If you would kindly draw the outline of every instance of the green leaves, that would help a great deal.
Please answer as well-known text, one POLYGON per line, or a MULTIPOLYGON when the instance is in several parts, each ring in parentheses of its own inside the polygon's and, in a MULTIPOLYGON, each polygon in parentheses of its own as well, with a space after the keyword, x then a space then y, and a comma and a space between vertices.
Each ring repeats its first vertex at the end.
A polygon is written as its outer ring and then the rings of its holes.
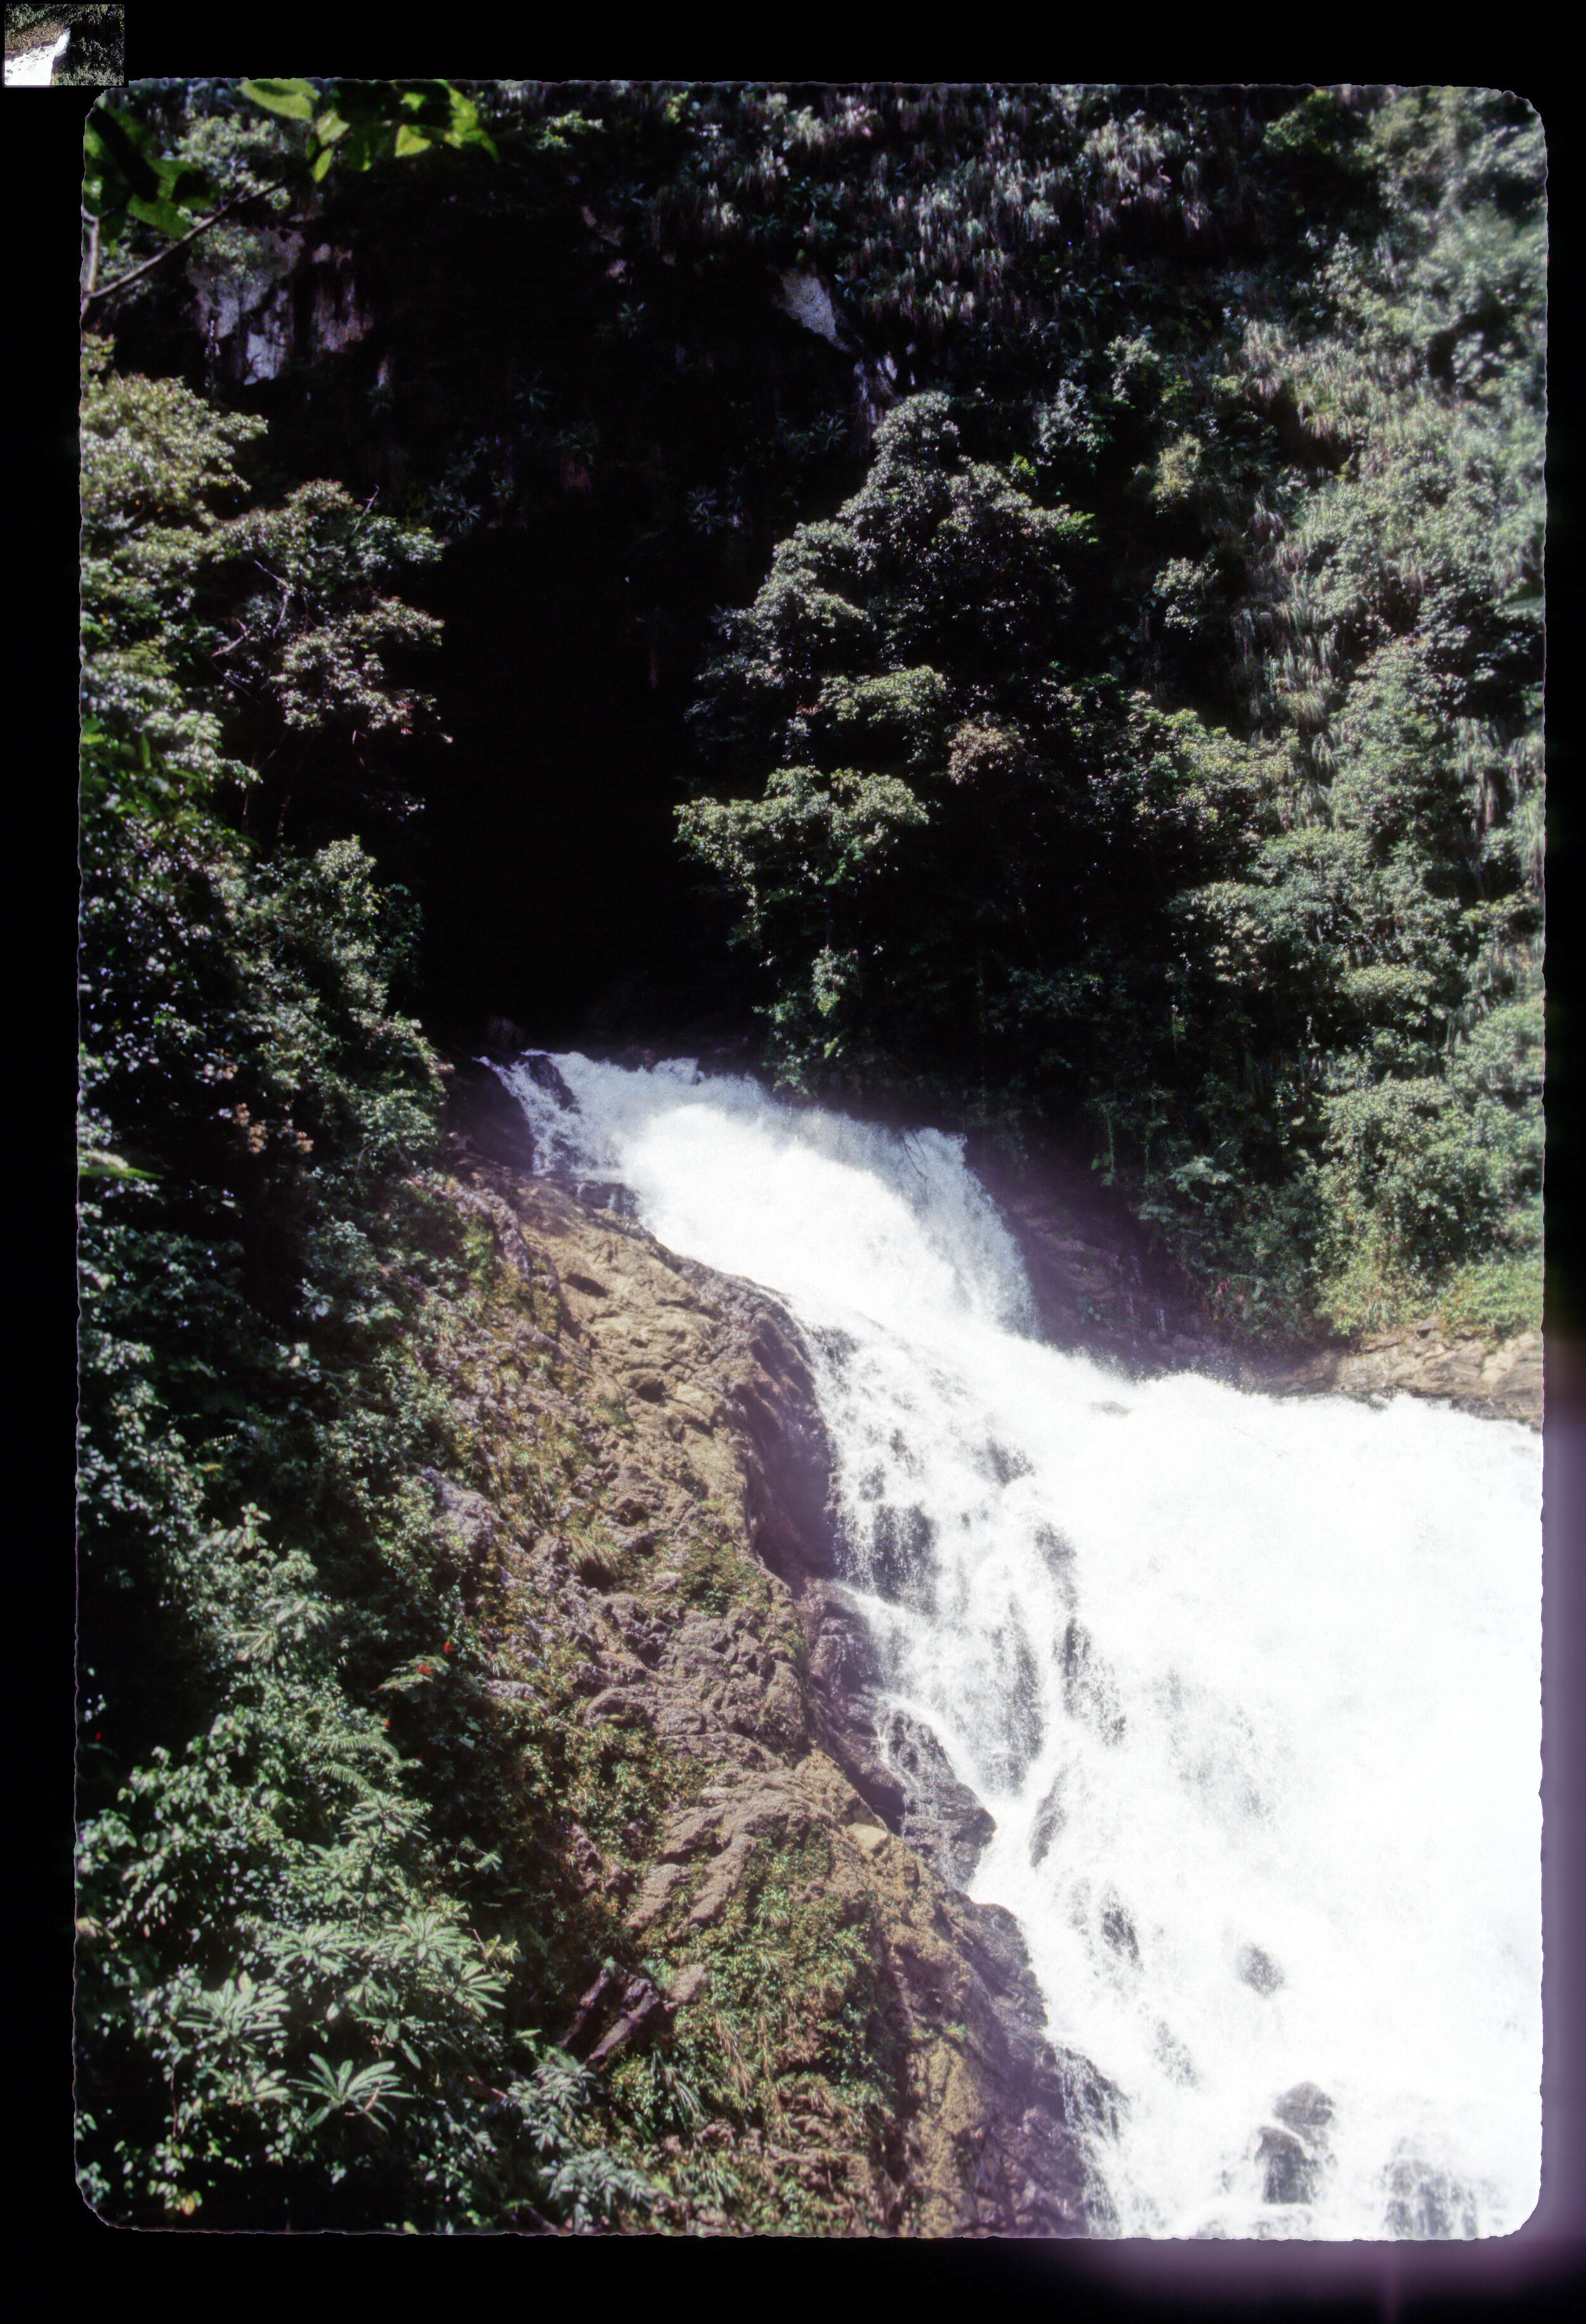
POLYGON ((308 125, 307 155, 311 180, 320 182, 334 164, 362 172, 383 160, 410 158, 437 148, 481 148, 496 160, 496 147, 481 125, 477 106, 446 81, 382 82, 331 81, 318 88, 309 80, 254 79, 240 83, 241 93, 261 109, 283 120, 308 125))
MULTIPOLYGON (((195 618, 235 562, 263 549, 285 581, 275 650, 307 634, 346 636, 371 706, 384 702, 380 639, 433 634, 374 584, 426 552, 424 538, 315 485, 234 534, 215 505, 243 484, 235 456, 259 424, 217 415, 177 383, 117 375, 107 342, 89 339, 84 361, 83 1332, 80 1624, 107 1739, 84 1764, 79 1997, 85 2184, 118 2220, 237 2219, 286 2167, 352 2219, 394 2170, 404 2210, 467 2220, 505 2167, 463 2080, 502 2081, 510 2067, 497 2028, 511 1946, 474 1936, 455 1886, 490 1887, 489 1858, 440 1848, 392 1741, 374 1685, 424 1637, 465 1638, 466 1616, 438 1575, 429 1489, 404 1472, 438 1452, 417 1351, 401 1341, 380 1256, 410 1199, 392 1185, 429 1148, 439 1098, 434 1064, 416 1026, 391 1014, 386 981, 414 926, 355 840, 257 864, 216 805, 216 778, 249 770, 219 756, 216 646, 246 641, 195 618)), ((449 1783, 465 1784, 476 1742, 446 1710, 421 1703, 397 1715, 447 1737, 449 1783)))
POLYGON ((314 85, 307 80, 259 79, 244 81, 239 84, 242 93, 263 109, 287 119, 307 122, 313 118, 317 98, 314 85))
POLYGON ((150 132, 125 114, 101 102, 91 110, 84 134, 83 208, 106 229, 117 228, 130 216, 173 240, 189 233, 198 215, 217 204, 217 189, 204 172, 186 163, 164 158, 153 152, 150 132))
MULTIPOLYGON (((410 158, 435 148, 482 148, 496 159, 494 145, 481 125, 476 105, 447 82, 330 82, 320 91, 304 80, 257 80, 240 83, 243 94, 269 116, 302 128, 309 184, 320 184, 337 161, 359 173, 390 158, 410 158)), ((86 132, 82 208, 90 229, 82 290, 82 312, 144 275, 167 252, 159 253, 104 284, 97 280, 104 242, 124 230, 129 219, 153 228, 171 246, 191 241, 198 232, 270 188, 254 184, 222 201, 209 175, 189 161, 158 155, 146 127, 101 101, 91 113, 86 132)), ((290 170, 276 184, 303 181, 290 170)))
POLYGON ((309 2073, 291 2085, 315 2109, 307 2117, 305 2128, 312 2132, 334 2115, 346 2112, 378 2121, 389 2120, 391 2105, 401 2102, 405 2094, 401 2077, 395 2068, 379 2061, 361 2068, 346 2060, 334 2067, 321 2053, 314 2052, 309 2073))

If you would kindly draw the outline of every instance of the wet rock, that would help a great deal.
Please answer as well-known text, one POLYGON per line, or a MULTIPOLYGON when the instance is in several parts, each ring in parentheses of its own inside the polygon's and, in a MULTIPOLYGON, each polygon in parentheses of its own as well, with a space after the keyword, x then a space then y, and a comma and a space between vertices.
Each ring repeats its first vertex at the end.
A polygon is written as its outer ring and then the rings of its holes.
POLYGON ((830 1508, 831 1476, 830 1449, 818 1415, 813 1377, 796 1326, 764 1299, 742 1294, 733 1302, 737 1327, 732 1402, 754 1456, 748 1481, 747 1518, 757 1552, 797 1586, 809 1575, 835 1570, 836 1543, 830 1508))
MULTIPOLYGON (((612 1953, 611 1975, 581 1996, 566 2038, 577 2055, 604 2067, 712 1992, 707 1956, 735 1913, 755 1914, 768 1870, 828 1905, 861 1941, 875 2069, 896 2096, 878 2138, 838 2153, 830 2130, 794 2132, 775 2171, 830 2208, 831 2232, 1073 2236, 1107 2221, 1086 2139, 1117 2116, 1118 2097, 1083 2061, 1054 2050, 1018 1923, 961 1893, 991 1821, 925 1727, 895 1738, 907 1775, 886 1760, 875 1651, 858 1608, 834 1580, 829 1456, 798 1329, 766 1295, 674 1258, 631 1222, 549 1180, 516 1175, 454 1130, 447 1185, 460 1212, 491 1219, 499 1253, 521 1240, 532 1296, 503 1292, 499 1330, 469 1360, 499 1367, 501 1347, 528 1345, 528 1310, 556 1360, 517 1402, 480 1398, 476 1424, 492 1498, 456 1484, 456 1538, 477 1545, 505 1609, 498 1633, 512 1661, 486 1676, 486 1702, 506 1720, 530 1702, 657 1757, 644 1766, 678 1771, 678 1795, 615 1840, 594 1815, 565 1841, 564 1862, 612 1953), (554 1470, 526 1515, 508 1484, 520 1450, 544 1440, 554 1470), (577 1562, 604 1548, 608 1530, 618 1572, 580 1579, 577 1562), (641 1376, 664 1384, 655 1401, 633 1392, 641 1376)), ((734 2168, 753 2168, 748 2133, 734 2136, 734 2168)))
POLYGON ((981 1463, 983 1473, 1000 1485, 1005 1485, 1019 1478, 1033 1473, 1033 1464, 1024 1454, 991 1441, 983 1449, 981 1463))
POLYGON ((1153 2045, 1154 2054, 1165 2070, 1175 2082, 1185 2087, 1197 2087, 1199 2079, 1192 2056, 1185 2046, 1164 2022, 1157 2026, 1153 2045))
MULTIPOLYGON (((1102 2073, 1079 2052, 1061 2049, 1056 2052, 1065 2094, 1065 2107, 1070 2119, 1097 2136, 1116 2140, 1128 2106, 1119 2087, 1102 2073)), ((1097 2226, 1105 2225, 1099 2217, 1097 2226)))
POLYGON ((900 1834, 952 1886, 966 1890, 982 1851, 996 1830, 995 1820, 972 1790, 955 1776, 938 1738, 928 1726, 896 1707, 887 1716, 881 1737, 889 1762, 903 1781, 907 1794, 900 1834))
POLYGON ((447 1120, 453 1132, 466 1138, 470 1146, 483 1157, 512 1170, 529 1172, 535 1168, 535 1146, 522 1107, 488 1066, 462 1056, 452 1059, 453 1072, 448 1080, 447 1120))
POLYGON ((1045 2016, 1023 1936, 1014 1914, 1004 1906, 985 1903, 970 1906, 967 1924, 975 1966, 993 1995, 1014 1998, 1020 2015, 1031 2024, 1045 2016))
MULTIPOLYGON (((1190 1368, 1270 1393, 1344 1394, 1364 1397, 1399 1392, 1450 1400, 1464 1409, 1541 1428, 1544 1406, 1544 1344, 1540 1329, 1517 1333, 1496 1346, 1473 1334, 1449 1333, 1425 1320, 1351 1342, 1319 1338, 1309 1345, 1252 1351, 1221 1330, 1185 1278, 1160 1255, 1119 1197, 1100 1187, 1081 1158, 1054 1149, 1018 1167, 981 1139, 968 1148, 971 1164, 1006 1219, 1025 1263, 1043 1334, 1053 1346, 1084 1351, 1138 1379, 1190 1368)), ((1092 1409, 1121 1417, 1127 1407, 1107 1399, 1092 1409)))
POLYGON ((880 1684, 880 1674, 869 1629, 862 1614, 840 1587, 808 1591, 807 1600, 814 1616, 808 1661, 812 1678, 824 1692, 844 1702, 858 1705, 880 1684))
POLYGON ((1397 2239, 1437 2240, 1474 2238, 1479 2232, 1479 2210, 1474 2190, 1454 2176, 1412 2155, 1402 2154, 1395 2158, 1386 2175, 1387 2200, 1384 2222, 1384 2234, 1397 2239))
POLYGON ((1289 2130, 1268 2125, 1261 2130, 1257 2150, 1257 2161, 1263 2168, 1263 2200, 1276 2205, 1307 2202, 1314 2197, 1321 2175, 1320 2161, 1299 2137, 1289 2130))
POLYGON ((934 1532, 929 1521, 919 1508, 881 1507, 875 1511, 871 1535, 859 1560, 865 1580, 879 1596, 927 1617, 936 1612, 934 1532))
POLYGON ((998 1655, 1001 1713, 1000 1732, 984 1758, 984 1776, 991 1787, 1016 1791, 1021 1788, 1030 1767, 1040 1753, 1045 1731, 1041 1711, 1040 1674, 1028 1638, 1015 1610, 1007 1623, 993 1633, 992 1643, 998 1655))
POLYGON ((1083 1722, 1106 1744, 1121 1742, 1126 1724, 1111 1672, 1094 1647, 1089 1633, 1077 1619, 1070 1618, 1057 1650, 1062 1678, 1064 1706, 1067 1715, 1083 1722))
POLYGON ((863 1800, 893 1831, 901 1831, 908 1803, 907 1784, 886 1761, 876 1723, 875 1706, 880 1680, 873 1645, 862 1616, 842 1587, 813 1581, 800 1598, 808 1643, 808 1668, 815 1734, 863 1800))
POLYGON ((1277 2122, 1264 2126, 1259 2135, 1256 2158, 1263 2172, 1263 2200, 1276 2205, 1313 2201, 1330 2157, 1327 2130, 1335 2111, 1331 2098, 1315 2083, 1303 2081, 1286 2091, 1273 2104, 1277 2122))
POLYGON ((1315 2084, 1306 2081, 1295 2086, 1275 2100, 1273 2110, 1279 2121, 1294 2131, 1314 2141, 1323 2133, 1332 2118, 1334 2108, 1330 2097, 1315 2084))
POLYGON ((1284 1971, 1271 1957, 1254 1944, 1248 1943, 1240 1947, 1237 1959, 1239 1978, 1256 1991, 1264 1995, 1275 1992, 1285 1984, 1284 1971))
POLYGON ((1136 1966, 1139 1963, 1140 1956, 1137 1934, 1131 1917, 1121 1904, 1115 1902, 1107 1905, 1102 1913, 1100 1925, 1103 1938, 1112 1950, 1136 1966))
POLYGON ((1056 1346, 1083 1351, 1134 1377, 1183 1366, 1182 1346, 1192 1342, 1201 1314, 1190 1285, 1151 1248, 1149 1239, 1118 1197, 1098 1185, 1087 1166, 1054 1151, 1018 1167, 981 1141, 968 1148, 972 1165, 1010 1225, 1023 1259, 1043 1335, 1056 1346))
POLYGON ((1029 1855, 1032 1867, 1039 1865, 1047 1857, 1054 1841, 1061 1833, 1066 1824, 1066 1812, 1062 1803, 1064 1775, 1062 1770, 1038 1806, 1032 1826, 1029 1845, 1029 1855))
POLYGON ((834 1725, 828 1720, 822 1721, 822 1737, 834 1761, 863 1803, 877 1812, 890 1830, 900 1831, 907 1812, 908 1794, 904 1785, 882 1763, 876 1747, 874 1734, 862 1721, 834 1725))

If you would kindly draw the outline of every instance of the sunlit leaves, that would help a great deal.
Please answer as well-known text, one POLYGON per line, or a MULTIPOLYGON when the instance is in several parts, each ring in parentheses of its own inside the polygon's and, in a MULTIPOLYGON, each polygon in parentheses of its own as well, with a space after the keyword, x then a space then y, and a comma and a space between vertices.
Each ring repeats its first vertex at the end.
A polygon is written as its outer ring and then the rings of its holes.
POLYGON ((362 172, 386 159, 406 159, 439 148, 479 148, 495 158, 495 146, 482 126, 476 104, 445 81, 383 82, 332 81, 318 85, 304 79, 248 79, 240 84, 243 94, 264 112, 309 129, 306 153, 311 180, 320 182, 334 165, 362 172))
POLYGON ((377 2063, 359 2068, 346 2059, 334 2067, 322 2054, 314 2053, 309 2074, 296 2082, 295 2088, 308 2099, 313 2109, 307 2116, 305 2126, 310 2132, 337 2113, 349 2113, 379 2119, 389 2116, 391 2106, 402 2096, 401 2076, 392 2066, 377 2063))
POLYGON ((240 83, 243 93, 262 108, 288 120, 308 122, 313 118, 317 99, 314 84, 307 80, 254 79, 240 83))

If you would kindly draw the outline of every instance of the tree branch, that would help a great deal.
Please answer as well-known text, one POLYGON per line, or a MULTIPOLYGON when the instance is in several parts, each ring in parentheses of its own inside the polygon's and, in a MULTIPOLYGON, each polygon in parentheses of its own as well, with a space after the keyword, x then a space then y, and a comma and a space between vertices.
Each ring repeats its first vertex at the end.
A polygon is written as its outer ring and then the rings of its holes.
POLYGON ((273 183, 235 197, 196 225, 189 233, 171 243, 145 261, 101 287, 86 289, 81 303, 80 314, 85 316, 89 306, 115 293, 187 245, 226 216, 270 192, 290 189, 281 183, 273 183))
POLYGON ((88 302, 95 296, 100 251, 100 220, 84 208, 80 212, 90 230, 84 290, 83 309, 85 313, 88 302))

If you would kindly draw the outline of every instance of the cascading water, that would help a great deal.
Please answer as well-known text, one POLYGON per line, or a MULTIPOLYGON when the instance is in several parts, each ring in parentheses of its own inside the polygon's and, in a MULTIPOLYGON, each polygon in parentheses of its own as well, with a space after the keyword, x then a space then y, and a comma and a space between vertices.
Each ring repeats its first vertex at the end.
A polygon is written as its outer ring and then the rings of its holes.
POLYGON ((521 1061, 504 1075, 532 1121, 544 1167, 621 1185, 643 1223, 668 1247, 773 1290, 805 1328, 830 1438, 849 1586, 870 1620, 891 1704, 928 1724, 997 1823, 971 1888, 1019 1916, 1056 2042, 1087 2055, 1122 2093, 1116 2130, 1095 2128, 1095 2156, 1124 2236, 1362 2238, 1507 2234, 1535 2204, 1540 2168, 1540 1441, 1522 1428, 1399 1398, 1388 1407, 1252 1396, 1192 1374, 1135 1384, 1039 1342, 1018 1250, 949 1137, 900 1135, 778 1102, 750 1080, 702 1076, 687 1063, 632 1072, 573 1056, 521 1061))

